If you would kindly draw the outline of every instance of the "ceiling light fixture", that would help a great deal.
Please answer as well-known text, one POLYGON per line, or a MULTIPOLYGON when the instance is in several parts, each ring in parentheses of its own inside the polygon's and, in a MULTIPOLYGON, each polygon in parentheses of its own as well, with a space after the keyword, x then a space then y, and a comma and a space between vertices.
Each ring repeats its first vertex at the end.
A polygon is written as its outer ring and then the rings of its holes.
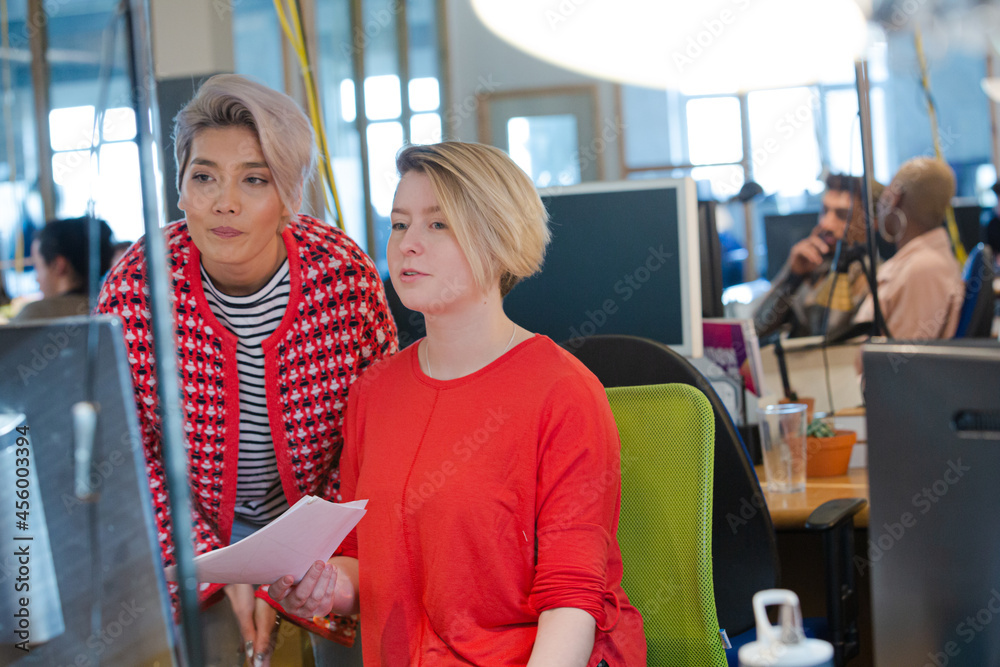
POLYGON ((646 87, 679 90, 689 94, 729 93, 806 84, 843 75, 863 53, 868 37, 867 21, 858 0, 577 0, 471 0, 475 12, 490 30, 516 47, 550 63, 597 78, 646 87))

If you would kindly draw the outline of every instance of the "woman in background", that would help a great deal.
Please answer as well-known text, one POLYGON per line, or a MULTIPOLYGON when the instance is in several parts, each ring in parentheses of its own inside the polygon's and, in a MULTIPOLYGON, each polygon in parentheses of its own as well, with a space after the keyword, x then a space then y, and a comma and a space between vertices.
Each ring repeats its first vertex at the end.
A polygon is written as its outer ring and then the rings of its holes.
POLYGON ((435 665, 446 664, 619 667, 646 664, 646 650, 641 618, 621 588, 622 562, 616 537, 620 499, 620 443, 603 386, 583 365, 548 338, 522 329, 504 314, 503 298, 519 280, 538 272, 548 240, 547 214, 529 178, 502 151, 482 145, 450 142, 406 148, 397 158, 400 180, 391 212, 392 230, 387 250, 391 279, 404 305, 426 315, 427 337, 369 370, 351 390, 341 471, 343 499, 369 498, 367 514, 330 563, 317 562, 296 586, 290 575, 269 586, 269 593, 293 614, 361 611, 365 665, 435 665))
MULTIPOLYGON (((37 232, 31 246, 31 256, 39 288, 43 295, 41 300, 28 303, 12 321, 19 322, 40 319, 85 315, 89 314, 88 229, 89 220, 86 216, 78 218, 49 221, 37 232)), ((99 227, 100 244, 97 255, 99 260, 98 275, 103 275, 109 268, 113 251, 111 229, 104 220, 96 220, 99 227)))
MULTIPOLYGON (((176 327, 179 378, 188 450, 195 551, 199 554, 232 544, 273 520, 304 495, 340 501, 338 464, 342 443, 343 414, 349 386, 366 367, 396 350, 396 335, 375 265, 350 238, 334 227, 299 213, 305 180, 312 172, 316 145, 308 120, 291 98, 235 74, 211 77, 176 117, 174 138, 180 207, 187 217, 165 227, 168 272, 176 327)), ((164 566, 174 563, 169 507, 165 485, 146 276, 145 244, 137 241, 114 267, 101 293, 99 310, 123 319, 164 566)), ((207 664, 268 664, 276 614, 249 584, 203 584, 199 595, 206 606, 223 598, 226 602, 205 614, 207 664)), ((294 622, 339 643, 352 644, 357 623, 351 618, 316 619, 287 616, 294 622)), ((332 664, 337 644, 314 641, 318 664, 332 664)), ((337 657, 337 665, 355 664, 349 655, 337 657)))

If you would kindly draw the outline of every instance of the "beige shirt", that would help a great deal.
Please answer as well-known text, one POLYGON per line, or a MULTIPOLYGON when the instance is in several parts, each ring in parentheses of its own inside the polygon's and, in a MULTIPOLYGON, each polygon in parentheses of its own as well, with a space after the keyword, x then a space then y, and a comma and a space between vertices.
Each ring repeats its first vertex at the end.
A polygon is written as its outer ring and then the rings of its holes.
MULTIPOLYGON (((954 337, 960 316, 965 289, 961 274, 961 268, 953 254, 947 231, 941 227, 925 233, 910 241, 878 269, 877 280, 879 303, 891 336, 896 339, 945 339, 954 337)), ((872 321, 874 317, 873 299, 868 295, 855 317, 856 322, 872 321)))
POLYGON ((71 293, 43 299, 26 304, 24 307, 12 321, 19 323, 36 320, 85 315, 90 314, 90 308, 88 302, 88 296, 84 294, 71 293))

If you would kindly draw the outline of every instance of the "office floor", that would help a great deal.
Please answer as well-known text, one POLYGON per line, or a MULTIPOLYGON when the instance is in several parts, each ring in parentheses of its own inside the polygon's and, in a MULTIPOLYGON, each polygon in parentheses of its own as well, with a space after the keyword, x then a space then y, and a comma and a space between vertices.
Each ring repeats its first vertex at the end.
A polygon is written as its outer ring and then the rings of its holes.
MULTIPOLYGON (((820 535, 804 531, 790 530, 779 530, 776 535, 781 568, 781 587, 792 590, 799 596, 804 618, 826 616, 825 586, 823 580, 823 558, 820 535)), ((874 663, 869 568, 856 566, 855 572, 858 589, 860 651, 858 656, 848 663, 849 667, 872 667, 874 663)), ((863 559, 867 557, 868 532, 864 529, 855 530, 855 554, 863 559)))

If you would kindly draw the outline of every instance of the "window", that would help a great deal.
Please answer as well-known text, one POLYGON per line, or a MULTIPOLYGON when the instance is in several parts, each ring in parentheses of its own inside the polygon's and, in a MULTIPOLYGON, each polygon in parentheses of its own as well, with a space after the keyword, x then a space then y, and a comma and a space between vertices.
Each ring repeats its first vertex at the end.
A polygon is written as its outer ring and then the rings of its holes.
POLYGON ((596 115, 596 89, 592 86, 567 86, 506 91, 485 94, 480 109, 480 121, 485 132, 481 138, 484 142, 506 151, 540 188, 569 185, 602 179, 600 155, 607 141, 600 135, 596 115))
POLYGON ((45 7, 48 50, 44 59, 32 59, 30 47, 31 36, 40 34, 40 27, 28 23, 29 11, 25 0, 8 0, 6 17, 10 49, 0 52, 0 63, 6 88, 0 105, 3 110, 0 159, 0 255, 8 287, 14 295, 36 290, 33 273, 15 276, 10 273, 15 253, 29 254, 32 232, 48 219, 84 216, 92 199, 96 215, 106 219, 119 240, 136 240, 144 230, 135 124, 121 19, 113 23, 117 1, 102 0, 45 7), (95 109, 103 92, 106 109, 96 159, 91 159, 90 150, 94 132, 95 109), (48 79, 48 89, 39 94, 44 107, 36 108, 35 80, 48 79), (116 44, 106 60, 105 42, 116 44))
POLYGON ((572 185, 580 182, 579 162, 576 158, 577 148, 577 117, 568 115, 559 115, 510 118, 507 123, 507 139, 510 157, 532 178, 537 187, 548 187, 560 185, 572 185))
MULTIPOLYGON (((766 257, 762 229, 762 213, 818 209, 824 170, 859 175, 863 172, 855 85, 848 67, 841 78, 818 85, 758 91, 740 95, 687 96, 675 91, 657 91, 625 86, 620 89, 625 128, 623 161, 627 178, 691 176, 698 184, 699 198, 730 202, 748 179, 757 182, 766 195, 745 212, 742 205, 729 205, 718 226, 728 234, 727 244, 739 243, 754 263, 749 278, 764 272, 766 257)), ((885 81, 888 75, 888 55, 884 44, 873 47, 869 62, 876 179, 888 183, 891 160, 885 81)))
POLYGON ((814 188, 821 170, 816 128, 817 123, 814 111, 819 105, 819 95, 815 88, 801 87, 748 93, 747 101, 749 112, 750 144, 752 148, 752 177, 763 189, 765 193, 794 196, 814 188))
POLYGON ((39 164, 34 144, 36 133, 32 70, 29 46, 26 39, 17 39, 23 29, 23 18, 27 13, 26 0, 8 0, 8 10, 11 18, 10 31, 10 50, 0 52, 0 68, 5 79, 11 82, 12 90, 0 98, 1 123, 0 136, 0 269, 3 273, 3 282, 8 293, 15 296, 34 289, 32 274, 16 273, 14 260, 18 253, 19 243, 22 257, 31 250, 25 246, 27 231, 44 220, 43 206, 34 184, 39 181, 39 164), (15 17, 22 17, 20 24, 15 17))
POLYGON ((79 217, 87 212, 89 202, 93 197, 95 204, 95 215, 106 220, 117 238, 124 240, 136 240, 143 234, 140 172, 138 148, 134 141, 136 134, 135 114, 130 107, 118 107, 106 110, 103 123, 102 140, 96 155, 96 159, 92 159, 90 149, 95 121, 95 107, 87 105, 54 109, 49 113, 50 141, 53 153, 52 161, 57 197, 57 218, 79 217))
MULTIPOLYGON (((395 155, 405 143, 436 143, 443 139, 440 49, 438 41, 438 0, 412 0, 390 3, 374 0, 362 0, 360 17, 352 16, 350 0, 307 0, 315 11, 319 57, 317 82, 321 92, 328 145, 346 231, 385 269, 384 251, 389 231, 389 213, 396 184, 395 155), (359 87, 358 71, 364 74, 359 87)), ((244 0, 233 8, 243 19, 233 21, 235 51, 249 54, 245 60, 237 59, 237 71, 256 76, 261 61, 282 63, 281 37, 271 0, 244 0)), ((283 79, 265 81, 276 89, 284 89, 283 79)), ((299 75, 297 63, 285 69, 299 75)))

